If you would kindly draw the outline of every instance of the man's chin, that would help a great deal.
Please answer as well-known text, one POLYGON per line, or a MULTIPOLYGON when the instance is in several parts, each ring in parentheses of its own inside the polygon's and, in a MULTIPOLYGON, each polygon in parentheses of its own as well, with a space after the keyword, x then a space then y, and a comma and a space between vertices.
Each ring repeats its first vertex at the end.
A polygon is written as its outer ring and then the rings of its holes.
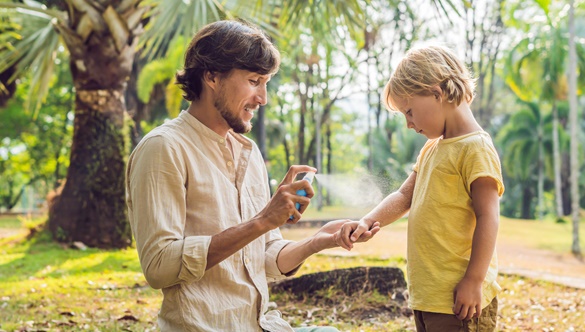
POLYGON ((235 133, 244 134, 251 132, 252 126, 251 124, 244 124, 241 126, 236 127, 238 128, 232 128, 232 129, 235 133))

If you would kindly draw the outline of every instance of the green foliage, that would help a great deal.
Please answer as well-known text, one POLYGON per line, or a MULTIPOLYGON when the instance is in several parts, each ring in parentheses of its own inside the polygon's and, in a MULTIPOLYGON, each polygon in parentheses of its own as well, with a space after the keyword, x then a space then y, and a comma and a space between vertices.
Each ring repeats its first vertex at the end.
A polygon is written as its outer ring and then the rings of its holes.
MULTIPOLYGON (((0 48, 0 73, 11 67, 16 65, 16 71, 12 78, 23 77, 26 73, 31 72, 31 83, 25 103, 25 107, 32 110, 34 117, 47 95, 51 81, 59 44, 59 36, 53 25, 52 19, 59 13, 50 10, 46 10, 41 3, 34 1, 28 1, 27 6, 21 5, 25 10, 0 10, 0 17, 6 21, 13 22, 19 29, 12 34, 15 38, 8 40, 8 47, 0 48)), ((0 7, 14 7, 13 4, 3 3, 0 7)))
POLYGON ((165 104, 169 117, 173 118, 177 116, 181 109, 181 103, 183 99, 181 89, 175 83, 175 73, 182 67, 182 63, 187 44, 187 40, 184 37, 180 36, 174 39, 170 44, 166 57, 154 60, 144 66, 138 77, 137 86, 138 96, 141 101, 147 103, 150 99, 151 94, 156 85, 161 84, 165 84, 165 104))
POLYGON ((4 109, 0 110, 0 132, 4 137, 0 150, 0 194, 3 198, 0 207, 7 209, 12 208, 20 200, 18 196, 25 186, 30 185, 35 187, 39 195, 43 197, 57 185, 58 181, 64 177, 69 163, 69 153, 73 123, 69 116, 72 112, 73 106, 73 92, 71 86, 71 80, 66 63, 58 61, 57 65, 58 71, 50 87, 52 92, 47 97, 42 113, 35 117, 35 112, 24 107, 25 101, 33 79, 21 79, 14 97, 10 100, 4 109))

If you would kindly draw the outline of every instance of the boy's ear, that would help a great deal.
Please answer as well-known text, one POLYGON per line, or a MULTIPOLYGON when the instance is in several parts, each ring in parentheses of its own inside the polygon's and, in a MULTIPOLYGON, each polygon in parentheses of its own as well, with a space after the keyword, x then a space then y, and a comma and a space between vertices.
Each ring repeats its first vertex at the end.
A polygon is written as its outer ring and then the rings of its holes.
POLYGON ((441 88, 439 87, 441 86, 435 86, 432 88, 432 92, 435 97, 435 99, 440 100, 442 99, 442 95, 443 93, 441 88))

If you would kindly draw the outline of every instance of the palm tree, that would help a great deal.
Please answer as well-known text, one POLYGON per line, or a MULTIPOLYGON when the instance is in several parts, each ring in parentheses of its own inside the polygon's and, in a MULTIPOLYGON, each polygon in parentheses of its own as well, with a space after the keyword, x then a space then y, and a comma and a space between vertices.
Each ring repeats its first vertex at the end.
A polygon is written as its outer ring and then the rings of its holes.
POLYGON ((502 163, 505 171, 508 175, 519 182, 522 187, 521 217, 529 220, 532 216, 531 209, 531 205, 533 194, 534 175, 536 174, 537 190, 537 207, 538 219, 542 220, 544 211, 543 207, 544 175, 545 160, 544 121, 543 116, 537 103, 519 101, 525 107, 514 113, 504 126, 498 133, 496 139, 500 146, 505 146, 503 153, 502 163))
MULTIPOLYGON (((556 202, 556 213, 559 218, 564 216, 562 198, 563 189, 562 183, 559 129, 564 129, 559 122, 558 111, 558 102, 566 100, 567 96, 567 82, 566 78, 567 58, 567 39, 562 29, 553 27, 551 22, 548 30, 543 30, 542 34, 526 37, 512 48, 506 62, 506 82, 519 98, 528 102, 550 102, 552 106, 553 122, 553 156, 555 192, 556 202)), ((580 57, 579 68, 585 69, 585 48, 580 46, 578 50, 580 57)))
MULTIPOLYGON (((568 70, 569 82, 569 97, 570 111, 569 120, 570 124, 571 146, 570 160, 571 172, 571 199, 573 232, 572 247, 572 253, 578 256, 582 255, 579 242, 579 224, 580 220, 579 193, 579 135, 577 103, 577 55, 575 38, 574 0, 570 0, 569 5, 569 66, 568 70)), ((581 71, 581 76, 585 75, 585 72, 581 71)))

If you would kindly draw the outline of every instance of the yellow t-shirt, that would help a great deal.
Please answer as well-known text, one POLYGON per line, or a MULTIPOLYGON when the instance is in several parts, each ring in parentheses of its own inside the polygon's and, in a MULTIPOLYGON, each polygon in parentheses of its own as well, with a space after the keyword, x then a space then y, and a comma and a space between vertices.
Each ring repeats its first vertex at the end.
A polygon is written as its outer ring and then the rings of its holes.
MULTIPOLYGON (((497 183, 499 196, 503 195, 504 189, 499 158, 488 133, 481 131, 453 138, 428 140, 421 151, 413 169, 417 174, 408 221, 408 235, 407 268, 409 284, 410 305, 415 310, 439 313, 452 314, 453 298, 453 290, 465 274, 470 258, 473 234, 476 226, 476 219, 470 195, 472 182, 480 177, 492 177, 497 183)), ((502 288, 496 282, 497 270, 497 259, 495 251, 482 288, 482 307, 486 307, 502 288)))

